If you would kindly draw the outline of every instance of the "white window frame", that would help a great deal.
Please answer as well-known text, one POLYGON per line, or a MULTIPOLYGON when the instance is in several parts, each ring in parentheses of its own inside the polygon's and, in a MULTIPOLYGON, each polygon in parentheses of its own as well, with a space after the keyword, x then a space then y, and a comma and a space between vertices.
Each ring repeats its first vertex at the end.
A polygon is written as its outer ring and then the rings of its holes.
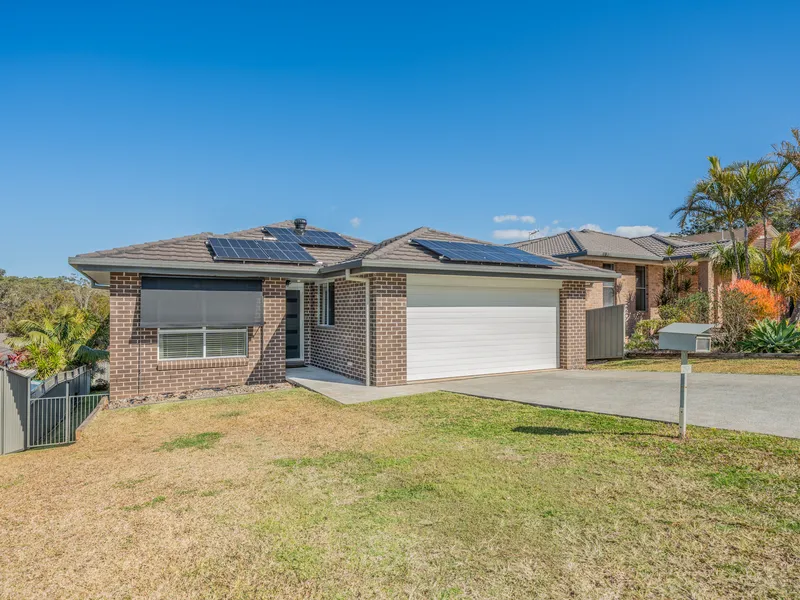
POLYGON ((321 327, 335 327, 335 292, 334 295, 334 322, 330 324, 330 315, 328 310, 329 306, 330 290, 334 283, 333 281, 318 283, 317 286, 317 325, 321 327))
POLYGON ((249 343, 248 328, 199 327, 201 328, 172 328, 158 329, 158 338, 157 342, 158 354, 158 361, 163 362, 194 360, 210 360, 232 358, 247 358, 249 355, 249 343), (203 333, 203 357, 171 358, 162 358, 161 353, 161 338, 162 334, 179 334, 182 333, 203 333), (208 330, 215 331, 221 331, 245 333, 245 350, 243 355, 235 355, 207 357, 206 341, 206 337, 208 330))

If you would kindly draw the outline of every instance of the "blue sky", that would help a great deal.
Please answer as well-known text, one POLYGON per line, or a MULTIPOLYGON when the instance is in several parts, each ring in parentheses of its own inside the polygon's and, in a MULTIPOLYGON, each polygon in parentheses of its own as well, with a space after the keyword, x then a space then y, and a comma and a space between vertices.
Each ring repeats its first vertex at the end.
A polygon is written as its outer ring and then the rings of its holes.
POLYGON ((772 3, 767 11, 745 2, 472 3, 378 2, 166 4, 141 1, 124 8, 110 3, 21 2, 0 4, 0 194, 3 222, 0 267, 15 275, 69 275, 68 255, 205 231, 221 233, 303 215, 312 224, 376 241, 422 225, 501 242, 535 228, 546 232, 592 224, 612 233, 619 227, 645 226, 668 232, 676 228, 667 216, 705 169, 705 156, 716 153, 724 161, 757 158, 800 124, 800 79, 794 74, 798 2, 772 3))

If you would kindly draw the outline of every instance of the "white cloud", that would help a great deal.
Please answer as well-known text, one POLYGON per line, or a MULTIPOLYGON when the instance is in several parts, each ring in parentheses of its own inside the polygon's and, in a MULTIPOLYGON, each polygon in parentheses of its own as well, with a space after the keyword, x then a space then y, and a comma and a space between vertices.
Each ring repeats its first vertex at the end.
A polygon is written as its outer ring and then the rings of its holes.
POLYGON ((357 217, 353 217, 355 218, 350 219, 350 223, 353 228, 358 228, 361 224, 361 218, 357 217))
POLYGON ((558 234, 558 233, 562 233, 567 230, 562 227, 555 227, 545 226, 539 230, 534 234, 533 238, 538 238, 545 237, 558 234))
POLYGON ((615 234, 626 237, 635 237, 651 235, 657 231, 657 228, 645 225, 640 225, 636 226, 620 226, 616 228, 615 234))
POLYGON ((580 230, 587 230, 601 232, 603 231, 601 227, 599 225, 591 223, 587 223, 587 224, 582 225, 577 229, 580 230))
POLYGON ((526 223, 535 223, 536 219, 532 216, 528 215, 519 216, 519 215, 508 214, 506 215, 498 215, 493 217, 493 221, 496 223, 501 223, 505 222, 510 221, 514 222, 519 221, 526 223))
POLYGON ((555 220, 551 223, 554 225, 558 225, 559 224, 559 220, 555 220))
POLYGON ((493 237, 498 240, 515 241, 528 239, 530 232, 529 230, 515 229, 505 229, 501 230, 493 230, 493 237))

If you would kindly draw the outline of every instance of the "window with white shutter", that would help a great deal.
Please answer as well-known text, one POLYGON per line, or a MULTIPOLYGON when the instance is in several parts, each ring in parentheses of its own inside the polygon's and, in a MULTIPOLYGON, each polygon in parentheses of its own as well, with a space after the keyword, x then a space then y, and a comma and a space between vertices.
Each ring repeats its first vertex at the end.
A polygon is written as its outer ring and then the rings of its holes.
POLYGON ((197 329, 176 329, 168 330, 160 329, 158 333, 158 343, 159 361, 213 358, 247 357, 247 329, 195 328, 197 329))

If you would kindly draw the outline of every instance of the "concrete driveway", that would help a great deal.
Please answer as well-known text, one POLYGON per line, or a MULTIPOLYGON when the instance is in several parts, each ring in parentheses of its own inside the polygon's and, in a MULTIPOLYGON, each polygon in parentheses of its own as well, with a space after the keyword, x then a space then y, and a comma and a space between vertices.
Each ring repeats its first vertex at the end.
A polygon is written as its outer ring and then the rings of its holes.
MULTIPOLYGON (((521 402, 535 405, 665 421, 677 422, 679 395, 679 373, 669 373, 617 371, 551 371, 547 372, 476 378, 442 383, 439 389, 483 397, 521 402)), ((689 377, 688 424, 800 438, 800 376, 740 375, 693 373, 689 377)))

